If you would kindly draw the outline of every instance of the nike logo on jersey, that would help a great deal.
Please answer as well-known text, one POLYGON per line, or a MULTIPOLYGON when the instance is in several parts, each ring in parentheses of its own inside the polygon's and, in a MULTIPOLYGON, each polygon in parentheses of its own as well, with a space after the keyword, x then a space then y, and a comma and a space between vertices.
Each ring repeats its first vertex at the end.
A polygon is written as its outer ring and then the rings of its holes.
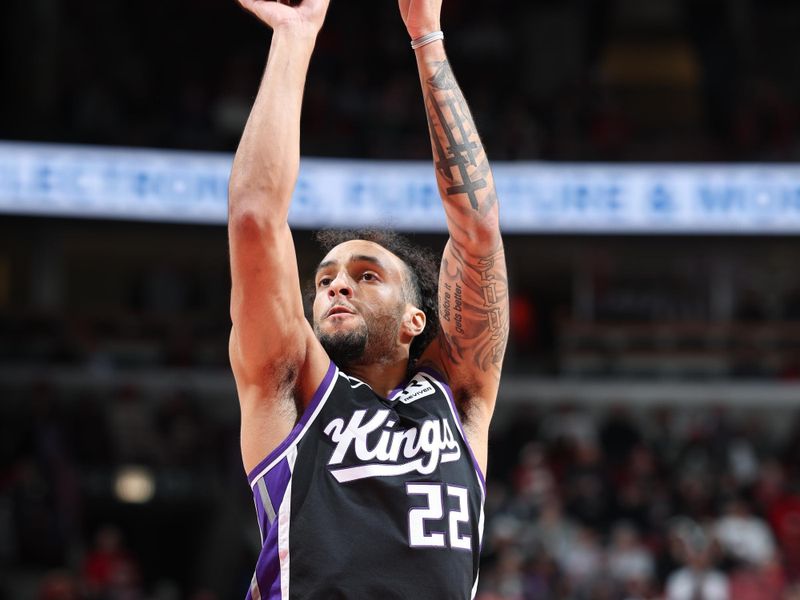
POLYGON ((447 419, 434 419, 426 421, 419 427, 402 430, 394 430, 395 422, 390 419, 391 411, 384 409, 378 411, 367 421, 367 410, 356 410, 346 424, 343 418, 334 419, 325 427, 324 433, 337 445, 328 463, 329 468, 341 465, 351 448, 362 465, 330 469, 332 474, 340 483, 375 477, 395 476, 415 472, 425 475, 433 473, 440 464, 460 460, 461 450, 447 419))

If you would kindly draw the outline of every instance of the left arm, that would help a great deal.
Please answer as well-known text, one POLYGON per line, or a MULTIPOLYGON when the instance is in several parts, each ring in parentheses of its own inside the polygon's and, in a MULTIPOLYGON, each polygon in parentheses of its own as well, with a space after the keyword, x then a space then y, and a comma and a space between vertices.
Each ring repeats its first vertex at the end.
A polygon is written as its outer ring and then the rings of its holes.
MULTIPOLYGON (((439 285, 440 335, 422 357, 444 371, 454 393, 475 451, 484 467, 486 435, 498 392, 500 375, 509 329, 508 283, 503 246, 499 225, 498 199, 490 166, 469 108, 455 79, 441 40, 417 49, 416 54, 430 131, 437 181, 446 214, 450 236, 443 255, 439 285)), ((412 40, 437 29, 441 0, 399 0, 401 10, 412 40)))

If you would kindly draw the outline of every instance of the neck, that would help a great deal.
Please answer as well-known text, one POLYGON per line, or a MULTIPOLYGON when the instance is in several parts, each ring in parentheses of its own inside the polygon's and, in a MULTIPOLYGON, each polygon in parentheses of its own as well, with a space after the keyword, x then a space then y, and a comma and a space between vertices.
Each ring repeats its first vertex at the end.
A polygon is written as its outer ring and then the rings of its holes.
POLYGON ((343 369, 346 373, 355 377, 365 382, 378 394, 384 398, 388 397, 406 377, 409 363, 407 355, 400 359, 367 364, 363 364, 349 365, 343 369))

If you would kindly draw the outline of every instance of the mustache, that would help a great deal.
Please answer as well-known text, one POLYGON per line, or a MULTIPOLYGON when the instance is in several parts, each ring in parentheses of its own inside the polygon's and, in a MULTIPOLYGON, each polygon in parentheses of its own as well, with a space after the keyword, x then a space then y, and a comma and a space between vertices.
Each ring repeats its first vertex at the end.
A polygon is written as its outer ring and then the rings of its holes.
POLYGON ((337 302, 329 307, 329 308, 325 313, 326 317, 330 315, 335 309, 339 308, 343 308, 350 312, 354 314, 357 313, 356 309, 348 303, 344 302, 337 302))

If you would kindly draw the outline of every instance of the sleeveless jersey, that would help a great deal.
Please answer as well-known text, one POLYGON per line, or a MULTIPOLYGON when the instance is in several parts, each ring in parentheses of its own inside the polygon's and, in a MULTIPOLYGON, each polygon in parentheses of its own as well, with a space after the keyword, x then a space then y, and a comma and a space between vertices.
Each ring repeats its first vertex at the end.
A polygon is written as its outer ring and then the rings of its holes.
POLYGON ((484 516, 485 482, 464 434, 450 389, 438 373, 424 368, 386 399, 375 393, 366 383, 344 374, 332 362, 322 383, 289 437, 254 469, 247 477, 253 489, 262 547, 246 600, 342 599, 353 600, 466 600, 475 596, 484 516))

